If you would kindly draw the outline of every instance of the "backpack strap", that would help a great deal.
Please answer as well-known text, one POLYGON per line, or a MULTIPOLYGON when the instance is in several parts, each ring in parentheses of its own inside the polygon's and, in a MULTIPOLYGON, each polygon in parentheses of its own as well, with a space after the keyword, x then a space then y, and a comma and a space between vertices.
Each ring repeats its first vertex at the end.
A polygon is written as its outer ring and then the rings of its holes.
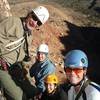
POLYGON ((24 37, 21 37, 21 38, 13 42, 8 43, 5 47, 5 49, 8 51, 5 53, 1 53, 0 51, 0 57, 3 55, 10 54, 8 53, 12 52, 17 49, 23 44, 24 44, 25 40, 24 37))
POLYGON ((25 30, 24 32, 25 44, 25 49, 24 47, 25 52, 25 56, 23 60, 24 61, 28 62, 29 60, 30 62, 30 58, 31 60, 29 53, 29 49, 28 51, 29 47, 27 37, 27 32, 25 30))
POLYGON ((100 92, 100 86, 96 85, 91 82, 90 85, 92 86, 100 92))
POLYGON ((89 79, 85 82, 84 83, 76 97, 75 100, 78 100, 81 95, 86 87, 88 86, 91 81, 89 79))
POLYGON ((21 38, 13 42, 9 43, 5 46, 6 50, 11 51, 15 50, 21 46, 25 41, 24 42, 24 37, 21 37, 21 38), (14 48, 9 48, 12 46, 14 48))
POLYGON ((25 26, 23 22, 27 19, 25 18, 20 18, 21 21, 23 26, 24 32, 23 37, 24 35, 25 42, 24 47, 25 45, 24 49, 25 53, 25 57, 24 57, 23 61, 27 61, 25 62, 30 61, 30 59, 31 59, 29 55, 29 52, 28 47, 29 49, 28 41, 27 37, 31 34, 31 30, 30 32, 25 26))

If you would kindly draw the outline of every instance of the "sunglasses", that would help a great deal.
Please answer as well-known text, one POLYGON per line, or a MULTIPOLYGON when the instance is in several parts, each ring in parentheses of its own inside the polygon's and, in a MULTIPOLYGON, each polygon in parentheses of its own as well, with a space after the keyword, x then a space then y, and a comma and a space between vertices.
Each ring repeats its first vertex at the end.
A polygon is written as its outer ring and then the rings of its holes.
POLYGON ((32 19, 35 21, 37 21, 37 25, 39 26, 42 25, 41 21, 39 21, 39 20, 34 13, 33 15, 32 13, 32 19))
POLYGON ((72 71, 77 74, 79 74, 79 73, 83 72, 83 68, 72 68, 74 69, 70 68, 66 68, 65 71, 67 73, 72 73, 72 71))

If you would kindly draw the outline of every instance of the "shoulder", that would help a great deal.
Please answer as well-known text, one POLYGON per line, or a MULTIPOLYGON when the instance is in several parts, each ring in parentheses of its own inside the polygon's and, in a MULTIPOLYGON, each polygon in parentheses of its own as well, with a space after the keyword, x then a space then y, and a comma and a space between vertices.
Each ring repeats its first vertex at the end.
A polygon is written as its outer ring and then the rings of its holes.
POLYGON ((62 87, 58 86, 58 90, 59 94, 61 100, 66 100, 67 98, 67 94, 63 89, 62 87))
POLYGON ((60 87, 67 93, 71 87, 71 84, 67 83, 69 82, 64 82, 66 83, 60 84, 60 87))
POLYGON ((100 92, 100 85, 99 85, 94 82, 90 82, 90 83, 87 87, 88 89, 92 89, 92 90, 100 92))
POLYGON ((20 18, 12 16, 6 18, 0 22, 1 26, 3 23, 3 25, 9 23, 7 24, 11 24, 15 22, 15 21, 18 22, 20 21, 21 23, 20 18))
POLYGON ((58 86, 58 90, 61 94, 65 93, 65 92, 61 86, 58 86))
POLYGON ((22 26, 22 23, 20 17, 13 17, 9 18, 11 20, 17 25, 21 24, 22 26))
POLYGON ((41 67, 41 73, 44 74, 42 73, 47 74, 55 73, 56 68, 55 70, 55 68, 52 64, 46 63, 41 67))
POLYGON ((6 17, 5 21, 20 21, 20 18, 19 17, 11 16, 7 18, 6 17))
POLYGON ((85 88, 85 91, 88 96, 88 98, 91 98, 91 100, 98 100, 98 97, 100 100, 100 86, 97 84, 93 82, 89 82, 91 83, 85 88), (93 98, 95 99, 92 99, 93 98))
POLYGON ((48 63, 45 68, 46 70, 50 72, 50 71, 53 72, 56 70, 54 65, 49 63, 48 63))
POLYGON ((8 19, 16 20, 20 20, 20 17, 10 16, 12 17, 8 17, 8 19))
POLYGON ((2 22, 0 22, 0 26, 2 27, 3 26, 3 27, 7 27, 9 29, 10 28, 11 29, 13 27, 14 28, 16 26, 16 27, 22 27, 22 23, 19 17, 14 17, 14 16, 12 16, 5 19, 2 22), (12 27, 10 28, 10 27, 12 27), (9 26, 9 27, 8 27, 9 26))
POLYGON ((55 67, 55 65, 51 60, 47 59, 45 63, 45 65, 51 67, 55 67))

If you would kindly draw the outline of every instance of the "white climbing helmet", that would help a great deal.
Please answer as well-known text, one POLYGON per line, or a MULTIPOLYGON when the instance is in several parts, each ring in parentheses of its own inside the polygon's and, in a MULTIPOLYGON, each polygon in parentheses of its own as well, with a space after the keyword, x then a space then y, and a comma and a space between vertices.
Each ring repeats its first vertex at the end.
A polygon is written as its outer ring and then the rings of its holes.
POLYGON ((38 6, 37 8, 33 9, 32 10, 38 18, 42 24, 43 24, 47 21, 49 17, 49 13, 47 9, 48 8, 46 8, 43 6, 38 6))
POLYGON ((38 47, 37 52, 39 52, 48 53, 49 51, 48 45, 44 44, 42 44, 38 47))

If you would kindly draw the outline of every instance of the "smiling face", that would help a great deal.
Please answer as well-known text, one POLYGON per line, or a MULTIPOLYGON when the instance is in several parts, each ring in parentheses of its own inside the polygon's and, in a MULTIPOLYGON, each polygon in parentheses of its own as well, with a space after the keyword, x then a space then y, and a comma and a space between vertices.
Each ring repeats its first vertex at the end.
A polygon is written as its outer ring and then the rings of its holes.
POLYGON ((55 89, 56 87, 54 83, 45 83, 47 93, 52 93, 55 89))
POLYGON ((46 54, 41 52, 38 52, 37 55, 37 60, 41 62, 45 60, 46 58, 46 54))
POLYGON ((66 68, 65 71, 68 79, 70 83, 75 85, 79 83, 83 78, 85 73, 87 73, 85 72, 87 71, 82 68, 78 69, 80 68, 70 69, 72 68, 66 68))
POLYGON ((33 20, 33 18, 32 17, 28 17, 26 23, 26 25, 29 30, 33 30, 34 28, 38 26, 37 23, 37 21, 33 20))
POLYGON ((27 15, 26 24, 27 29, 32 30, 36 27, 42 25, 42 24, 36 16, 36 15, 31 12, 32 13, 30 13, 27 15))

